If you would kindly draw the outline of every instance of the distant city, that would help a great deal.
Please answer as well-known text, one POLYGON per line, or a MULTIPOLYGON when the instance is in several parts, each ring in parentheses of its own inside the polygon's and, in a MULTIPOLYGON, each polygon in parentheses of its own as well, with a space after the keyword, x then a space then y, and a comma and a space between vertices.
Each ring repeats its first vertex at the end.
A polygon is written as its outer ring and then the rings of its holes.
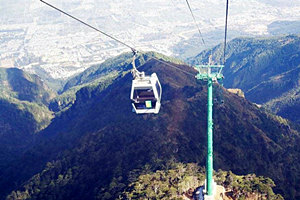
MULTIPOLYGON (((98 64, 109 58, 130 50, 101 34, 61 14, 37 0, 18 0, 14 1, 2 0, 0 4, 0 67, 17 67, 44 77, 49 76, 54 79, 65 79, 93 65, 98 64)), ((72 0, 64 2, 60 0, 49 0, 48 2, 85 21, 105 32, 114 36, 140 50, 146 51, 150 50, 184 59, 190 56, 194 56, 202 50, 213 46, 223 41, 223 33, 225 10, 225 0, 205 0, 199 1, 191 0, 190 3, 206 42, 206 47, 200 41, 199 36, 188 9, 184 0, 148 0, 140 1, 126 0, 122 1, 114 0, 72 0)), ((300 0, 278 0, 274 1, 262 0, 240 1, 230 0, 228 32, 229 39, 240 36, 265 36, 281 34, 300 33, 300 0), (285 26, 284 32, 280 26, 285 26)))

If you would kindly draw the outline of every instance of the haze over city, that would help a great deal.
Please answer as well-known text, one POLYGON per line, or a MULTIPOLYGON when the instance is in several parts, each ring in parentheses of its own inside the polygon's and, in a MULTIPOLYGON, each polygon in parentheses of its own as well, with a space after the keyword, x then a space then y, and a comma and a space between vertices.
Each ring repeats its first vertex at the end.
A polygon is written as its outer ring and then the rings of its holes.
MULTIPOLYGON (((82 71, 92 65, 101 63, 106 59, 131 50, 56 11, 37 0, 26 1, 22 0, 13 1, 1 0, 0 7, 0 21, 1 27, 0 36, 0 67, 17 67, 29 72, 38 74, 42 77, 49 76, 55 79, 65 79, 82 71)), ((190 1, 197 21, 206 42, 206 47, 201 43, 197 30, 184 0, 171 0, 163 1, 155 0, 137 1, 129 0, 119 1, 89 0, 85 1, 77 0, 68 1, 54 0, 49 0, 50 3, 102 30, 143 51, 151 50, 178 57, 183 59, 195 55, 205 48, 211 47, 223 41, 225 6, 225 1, 221 0, 190 1)), ((300 28, 300 1, 284 0, 271 1, 263 0, 240 1, 232 0, 230 4, 230 17, 228 27, 228 35, 229 39, 240 36, 260 36, 290 33, 297 33, 300 28), (282 26, 283 24, 286 28, 277 28, 282 26)))

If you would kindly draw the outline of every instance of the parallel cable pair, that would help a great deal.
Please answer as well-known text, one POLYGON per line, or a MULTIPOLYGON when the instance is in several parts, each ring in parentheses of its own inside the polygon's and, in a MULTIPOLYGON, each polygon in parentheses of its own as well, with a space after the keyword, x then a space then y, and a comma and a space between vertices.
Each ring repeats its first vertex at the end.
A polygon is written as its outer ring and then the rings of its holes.
MULTIPOLYGON (((228 10, 229 4, 229 0, 226 0, 226 9, 225 26, 225 32, 224 36, 225 35, 224 41, 223 58, 223 64, 224 66, 226 61, 225 57, 226 53, 226 48, 227 32, 228 16, 228 10)), ((197 28, 201 39, 202 39, 202 43, 204 44, 205 48, 207 48, 206 44, 204 40, 201 32, 199 27, 192 10, 190 4, 188 0, 186 0, 187 5, 189 9, 195 24, 197 28)))

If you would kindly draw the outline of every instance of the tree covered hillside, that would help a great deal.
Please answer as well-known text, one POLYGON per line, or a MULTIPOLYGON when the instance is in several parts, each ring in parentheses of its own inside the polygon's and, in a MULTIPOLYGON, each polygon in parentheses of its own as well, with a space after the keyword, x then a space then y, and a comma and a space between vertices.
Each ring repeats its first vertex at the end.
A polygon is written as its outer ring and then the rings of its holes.
MULTIPOLYGON (((206 148, 206 88, 204 83, 197 81, 194 77, 154 60, 151 60, 139 68, 149 74, 156 72, 163 86, 162 107, 159 114, 139 115, 133 114, 129 97, 132 77, 130 73, 125 74, 116 79, 104 89, 102 85, 81 88, 76 94, 76 99, 70 108, 57 116, 47 128, 41 132, 37 144, 23 154, 22 158, 5 170, 0 177, 0 192, 3 197, 7 195, 17 195, 21 198, 42 199, 116 199, 125 192, 133 181, 130 174, 135 173, 136 178, 141 175, 141 170, 145 167, 152 172, 168 168, 170 161, 186 163, 196 163, 201 166, 205 166, 206 148)), ((277 186, 273 190, 288 199, 299 198, 299 146, 300 139, 298 126, 279 117, 269 114, 243 98, 228 92, 216 84, 215 86, 214 129, 215 169, 230 170, 238 174, 246 174, 253 173, 272 178, 277 186)), ((184 65, 176 66, 193 74, 197 73, 191 68, 184 65)))
MULTIPOLYGON (((300 121, 300 84, 300 37, 295 35, 271 38, 241 38, 235 39, 229 42, 226 54, 226 65, 224 69, 224 76, 225 74, 224 85, 227 88, 239 88, 243 90, 247 99, 258 104, 264 104, 266 108, 271 109, 274 113, 294 121, 300 121)), ((189 59, 192 64, 203 63, 207 62, 210 51, 204 51, 194 58, 189 59)), ((221 49, 224 48, 220 45, 212 49, 213 60, 218 64, 221 57, 221 49)))
POLYGON ((14 68, 7 68, 9 69, 0 68, 0 176, 6 168, 14 160, 24 151, 29 148, 33 141, 34 135, 42 129, 48 126, 52 118, 52 113, 48 109, 49 102, 55 95, 41 80, 40 78, 35 75, 31 75, 22 71, 22 70, 14 68))
MULTIPOLYGON (((0 98, 2 107, 1 112, 3 123, 7 124, 7 127, 11 130, 18 128, 18 132, 26 132, 32 134, 46 127, 50 122, 51 117, 52 119, 51 113, 48 109, 48 106, 52 98, 54 98, 56 94, 41 80, 38 76, 29 74, 19 69, 15 68, 0 68, 0 98), (30 123, 31 118, 34 122, 30 123)), ((2 129, 1 131, 6 132, 6 129, 2 129)))
MULTIPOLYGON (((146 167, 141 171, 139 177, 135 177, 135 173, 131 173, 130 179, 133 180, 122 194, 120 199, 144 199, 142 198, 151 199, 176 200, 193 199, 193 192, 200 186, 204 185, 205 179, 205 168, 200 167, 194 163, 189 163, 185 164, 181 163, 169 163, 169 168, 155 171, 155 172, 148 171, 146 167)), ((226 172, 226 171, 219 170, 214 172, 214 181, 219 185, 225 187, 225 196, 217 199, 269 199, 267 200, 276 199, 283 199, 281 195, 275 195, 272 189, 275 185, 271 179, 260 176, 259 178, 254 174, 250 174, 243 176, 237 176, 230 171, 226 172)))
MULTIPOLYGON (((51 101, 49 108, 55 112, 65 110, 72 106, 76 99, 76 92, 84 87, 96 87, 102 84, 102 88, 106 88, 114 80, 121 77, 132 69, 132 60, 133 56, 132 51, 128 53, 124 53, 116 57, 107 60, 99 65, 92 66, 81 73, 69 79, 66 83, 62 90, 61 94, 51 101)), ((147 62, 154 57, 158 59, 162 59, 168 61, 179 64, 183 64, 181 61, 155 52, 144 52, 142 53, 138 53, 135 62, 136 67, 138 68, 147 62)))

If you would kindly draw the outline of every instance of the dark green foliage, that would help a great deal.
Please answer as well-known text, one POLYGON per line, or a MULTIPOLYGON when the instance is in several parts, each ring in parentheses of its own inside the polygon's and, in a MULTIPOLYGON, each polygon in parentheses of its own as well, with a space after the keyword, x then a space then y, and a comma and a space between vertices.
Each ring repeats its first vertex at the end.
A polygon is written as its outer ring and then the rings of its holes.
POLYGON ((205 171, 203 168, 199 168, 196 164, 191 163, 187 164, 179 163, 172 163, 169 169, 161 170, 157 170, 154 172, 142 171, 137 174, 138 176, 135 180, 130 183, 125 192, 121 195, 122 199, 163 199, 167 200, 184 199, 184 195, 190 195, 191 191, 195 190, 199 186, 204 184, 205 176, 205 171))
MULTIPOLYGON (((275 113, 294 121, 300 120, 300 95, 299 91, 300 81, 300 37, 295 35, 291 35, 289 36, 266 39, 241 38, 235 39, 228 43, 228 46, 226 54, 226 65, 223 72, 225 77, 224 82, 224 86, 228 88, 239 88, 243 90, 247 99, 259 104, 263 104, 275 113)), ((204 51, 195 58, 189 61, 194 64, 207 62, 210 51, 204 51)), ((223 47, 220 45, 212 49, 213 59, 217 64, 222 56, 220 53, 223 47)))
POLYGON ((30 140, 30 133, 34 133, 37 128, 37 124, 32 113, 25 109, 19 109, 17 104, 15 104, 4 99, 0 99, 0 172, 6 164, 10 162, 16 154, 20 153, 26 147, 30 140))
POLYGON ((47 106, 51 98, 55 95, 37 76, 26 73, 19 69, 14 68, 8 69, 0 68, 0 179, 4 180, 5 178, 1 176, 11 164, 13 162, 21 157, 23 152, 30 147, 34 140, 35 133, 41 130, 50 124, 52 117, 52 113, 48 110, 47 106))
MULTIPOLYGON (((138 173, 140 175, 132 181, 120 197, 120 199, 164 199, 168 200, 175 199, 186 199, 183 197, 191 197, 194 190, 199 186, 204 185, 205 177, 205 168, 199 168, 196 164, 192 163, 185 164, 181 163, 172 163, 169 169, 159 170, 152 172, 145 170, 138 173)), ((219 170, 214 173, 214 180, 217 184, 225 187, 227 195, 234 199, 240 199, 251 198, 251 196, 255 196, 270 200, 273 199, 283 199, 281 195, 275 195, 272 189, 275 185, 273 181, 269 178, 261 177, 263 176, 258 177, 254 174, 238 176, 229 171, 229 172, 219 170)))
MULTIPOLYGON (((49 107, 52 111, 57 112, 63 111, 71 107, 74 103, 76 99, 76 92, 84 87, 94 87, 102 85, 102 89, 104 89, 111 84, 113 80, 123 77, 127 73, 132 69, 132 63, 133 53, 124 53, 116 57, 109 59, 99 65, 92 66, 83 72, 75 76, 68 80, 63 89, 63 93, 52 100, 49 107)), ((138 68, 147 62, 153 57, 174 63, 178 63, 182 64, 181 60, 174 59, 155 52, 146 52, 144 53, 138 53, 135 62, 136 67, 138 68)))
POLYGON ((22 71, 22 70, 15 68, 3 69, 5 68, 0 68, 0 98, 1 102, 0 111, 1 119, 8 128, 0 130, 2 133, 1 135, 10 134, 12 133, 21 135, 25 133, 28 134, 32 134, 44 128, 49 124, 52 117, 51 113, 47 107, 51 99, 55 96, 54 92, 45 85, 40 78, 35 75, 31 75, 22 71))
POLYGON ((93 89, 97 87, 101 90, 105 89, 107 87, 117 78, 118 74, 117 72, 113 72, 109 74, 104 76, 97 79, 91 83, 87 83, 76 86, 74 86, 55 98, 50 102, 49 109, 55 112, 58 114, 61 112, 65 111, 68 109, 75 103, 76 99, 76 94, 80 89, 84 88, 88 88, 93 89))
POLYGON ((279 200, 284 198, 279 194, 274 193, 272 188, 276 186, 275 185, 274 183, 270 178, 266 178, 262 176, 257 177, 255 174, 251 174, 239 176, 234 174, 230 171, 226 172, 227 171, 218 170, 215 174, 215 175, 214 179, 218 185, 223 185, 228 193, 225 194, 230 195, 231 198, 236 199, 244 199, 248 198, 253 199, 250 197, 255 197, 258 199, 279 200))
MULTIPOLYGON (((194 78, 158 62, 151 60, 141 67, 147 74, 157 73, 163 87, 162 106, 159 115, 137 115, 131 112, 131 103, 129 97, 132 79, 131 74, 127 74, 117 79, 104 90, 102 85, 81 88, 76 94, 76 100, 70 108, 56 117, 50 125, 42 132, 37 145, 23 154, 23 158, 4 172, 0 180, 1 193, 25 197, 29 195, 31 199, 117 199, 134 179, 133 172, 139 177, 139 169, 145 168, 151 172, 158 170, 168 169, 169 161, 188 163, 194 162, 201 166, 205 166, 206 148, 206 87, 194 78), (12 179, 6 178, 8 174, 13 174, 12 179), (16 183, 17 187, 11 183, 16 183)), ((215 169, 231 170, 235 173, 241 174, 254 173, 259 176, 263 175, 272 178, 277 185, 274 190, 289 199, 300 197, 298 187, 299 177, 295 174, 299 173, 299 133, 290 122, 285 123, 269 115, 255 105, 236 95, 225 91, 220 96, 222 88, 215 86, 215 97, 223 96, 224 104, 215 102, 214 113, 214 131, 215 169)), ((193 69, 182 65, 176 65, 192 73, 196 73, 193 69)))
POLYGON ((55 97, 55 93, 45 84, 43 82, 39 77, 35 75, 31 75, 19 69, 15 68, 10 68, 6 69, 4 68, 0 68, 0 97, 10 97, 18 99, 24 101, 32 102, 42 105, 40 104, 48 105, 51 99, 55 97))
MULTIPOLYGON (((64 88, 63 91, 65 91, 72 87, 82 85, 87 83, 91 83, 95 81, 100 78, 102 78, 109 75, 109 74, 116 73, 126 72, 132 69, 132 61, 133 55, 130 51, 130 53, 124 53, 114 58, 109 59, 102 63, 103 64, 93 66, 76 76, 72 78, 66 83, 64 88)), ((181 61, 171 58, 155 52, 148 52, 144 53, 138 53, 135 61, 137 69, 151 59, 151 57, 154 57, 175 63, 182 63, 181 61)))

